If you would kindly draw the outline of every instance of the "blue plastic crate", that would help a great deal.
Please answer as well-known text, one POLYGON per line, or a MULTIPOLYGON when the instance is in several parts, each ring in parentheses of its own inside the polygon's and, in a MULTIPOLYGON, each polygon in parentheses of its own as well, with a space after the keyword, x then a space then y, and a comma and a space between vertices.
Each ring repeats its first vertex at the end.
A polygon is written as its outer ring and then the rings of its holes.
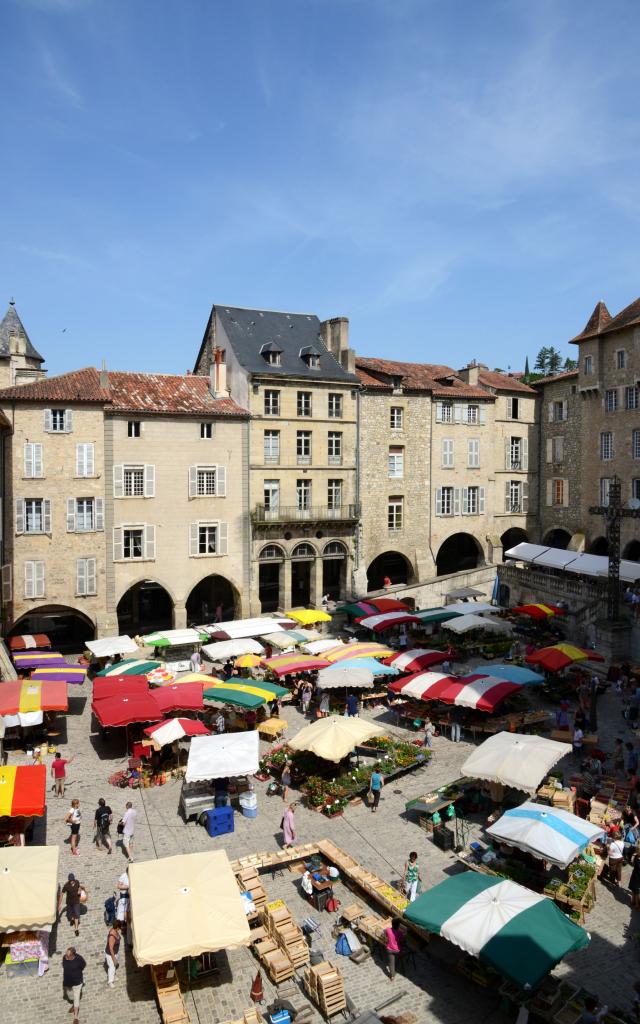
POLYGON ((206 829, 209 835, 213 837, 233 832, 234 830, 234 813, 231 807, 208 809, 206 813, 207 818, 206 829))

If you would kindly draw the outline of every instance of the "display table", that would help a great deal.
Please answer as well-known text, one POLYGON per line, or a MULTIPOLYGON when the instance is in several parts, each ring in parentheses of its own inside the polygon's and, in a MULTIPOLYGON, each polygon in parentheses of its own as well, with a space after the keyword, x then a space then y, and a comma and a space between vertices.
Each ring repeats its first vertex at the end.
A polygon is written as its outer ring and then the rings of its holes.
POLYGON ((261 722, 256 726, 261 737, 269 740, 273 740, 278 738, 286 732, 289 723, 284 719, 274 717, 261 722))

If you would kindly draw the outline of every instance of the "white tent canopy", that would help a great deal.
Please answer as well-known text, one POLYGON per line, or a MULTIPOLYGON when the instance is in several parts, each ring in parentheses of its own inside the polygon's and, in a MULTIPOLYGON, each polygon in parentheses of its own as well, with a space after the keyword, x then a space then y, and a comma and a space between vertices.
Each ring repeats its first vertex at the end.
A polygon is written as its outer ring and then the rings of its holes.
POLYGON ((461 634, 477 629, 491 630, 495 632, 507 634, 511 634, 511 627, 509 623, 504 621, 491 618, 483 618, 479 615, 470 614, 457 617, 442 623, 442 628, 456 633, 461 634))
POLYGON ((560 808, 542 805, 531 801, 526 801, 518 807, 508 810, 492 825, 487 829, 487 834, 498 841, 523 850, 538 858, 546 860, 562 868, 566 867, 591 843, 605 834, 605 830, 560 808))
POLYGON ((457 612, 463 615, 470 613, 476 615, 493 613, 495 614, 504 610, 501 606, 480 602, 458 601, 446 606, 446 612, 457 612))
POLYGON ((289 631, 285 629, 279 629, 281 630, 261 635, 264 642, 281 650, 286 650, 295 647, 297 642, 295 637, 290 635, 289 631))
POLYGON ((462 774, 470 777, 496 782, 533 794, 554 765, 564 756, 571 752, 571 746, 535 735, 529 735, 506 732, 502 732, 490 737, 477 747, 461 767, 462 774))
POLYGON ((204 953, 250 945, 250 931, 238 886, 225 852, 218 850, 162 858, 144 862, 135 862, 129 866, 130 891, 134 957, 139 965, 158 964, 204 953))
POLYGON ((455 589, 446 593, 445 596, 446 599, 462 599, 480 597, 484 597, 485 593, 474 588, 470 587, 464 587, 455 589))
POLYGON ((323 690, 342 688, 372 688, 374 681, 374 675, 369 669, 365 668, 350 667, 344 668, 343 667, 321 669, 318 674, 318 685, 323 690))
POLYGON ((276 618, 263 617, 247 619, 225 621, 199 627, 210 634, 223 633, 230 639, 239 639, 251 637, 259 637, 274 632, 280 632, 289 626, 294 627, 295 623, 283 616, 276 618))
POLYGON ((226 661, 228 658, 235 657, 245 654, 254 654, 261 655, 265 652, 263 646, 257 641, 251 638, 247 638, 219 642, 203 646, 202 651, 211 661, 226 661))
POLYGON ((303 645, 305 653, 309 653, 314 655, 318 655, 328 650, 341 646, 343 643, 339 638, 326 637, 322 639, 312 641, 303 645))
POLYGON ((294 750, 307 750, 324 759, 337 763, 347 756, 358 745, 373 737, 383 735, 385 730, 380 726, 360 718, 346 718, 342 716, 329 716, 302 729, 287 745, 294 750))
POLYGON ((201 642, 201 635, 197 630, 188 628, 189 629, 161 630, 156 631, 141 638, 144 644, 151 647, 158 645, 161 646, 179 646, 193 644, 197 644, 201 642))
POLYGON ((97 658, 102 658, 111 657, 120 654, 127 654, 138 653, 138 645, 127 635, 109 637, 87 642, 85 647, 97 658))
MULTIPOLYGON (((521 543, 505 552, 505 558, 532 563, 536 566, 559 569, 570 573, 593 576, 608 575, 609 560, 607 556, 600 556, 528 543, 521 543)), ((627 582, 634 582, 640 578, 640 564, 629 560, 622 560, 620 566, 620 578, 627 582)))
POLYGON ((205 781, 225 777, 252 774, 258 771, 259 763, 259 733, 255 730, 251 731, 210 736, 194 737, 191 742, 186 771, 186 782, 205 781))
POLYGON ((41 929, 54 924, 57 914, 57 880, 59 857, 59 846, 12 847, 0 848, 0 930, 28 930, 41 929))

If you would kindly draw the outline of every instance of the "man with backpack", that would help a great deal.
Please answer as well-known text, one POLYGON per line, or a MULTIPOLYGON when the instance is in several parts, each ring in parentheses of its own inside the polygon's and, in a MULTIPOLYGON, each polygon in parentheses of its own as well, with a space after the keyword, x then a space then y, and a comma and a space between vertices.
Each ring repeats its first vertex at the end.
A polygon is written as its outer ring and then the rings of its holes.
POLYGON ((100 849, 102 844, 106 845, 108 854, 112 854, 112 843, 110 835, 110 827, 112 820, 112 809, 107 805, 104 798, 99 798, 98 805, 94 816, 95 826, 95 840, 96 848, 100 849))

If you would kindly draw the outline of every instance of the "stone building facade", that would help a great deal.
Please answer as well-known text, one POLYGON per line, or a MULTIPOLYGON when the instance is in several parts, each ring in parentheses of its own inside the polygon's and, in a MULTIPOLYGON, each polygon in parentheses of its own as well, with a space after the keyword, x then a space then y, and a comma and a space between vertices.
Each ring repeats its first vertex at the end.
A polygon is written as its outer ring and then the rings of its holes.
POLYGON ((12 299, 7 311, 0 324, 0 388, 8 387, 39 379, 46 374, 42 367, 44 359, 32 344, 15 307, 15 303, 12 299))
POLYGON ((212 378, 214 393, 228 395, 250 411, 248 503, 251 524, 250 547, 250 605, 254 613, 320 603, 323 593, 338 601, 352 592, 357 524, 360 518, 357 490, 357 417, 359 380, 353 371, 353 355, 348 346, 348 319, 339 317, 321 324, 317 316, 213 305, 195 366, 195 373, 212 378))
POLYGON ((540 439, 539 458, 540 489, 538 503, 538 535, 535 539, 554 547, 572 546, 579 550, 584 549, 584 535, 582 531, 580 510, 582 506, 582 448, 584 440, 582 433, 582 401, 578 392, 578 371, 569 371, 537 382, 536 387, 540 394, 538 429, 540 439))

